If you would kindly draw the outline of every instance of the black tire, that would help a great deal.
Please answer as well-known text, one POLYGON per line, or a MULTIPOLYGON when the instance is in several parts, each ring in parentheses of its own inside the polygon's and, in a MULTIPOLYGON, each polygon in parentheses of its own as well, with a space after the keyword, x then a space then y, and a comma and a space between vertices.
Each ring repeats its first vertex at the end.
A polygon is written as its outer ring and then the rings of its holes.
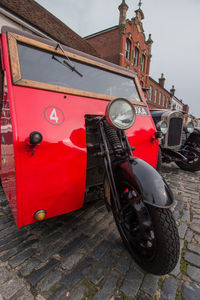
POLYGON ((159 172, 161 168, 162 160, 162 155, 160 147, 159 146, 158 156, 157 165, 156 166, 156 170, 159 172))
MULTIPOLYGON (((122 239, 128 251, 141 268, 150 273, 158 275, 162 275, 170 273, 175 267, 178 261, 179 255, 179 248, 180 248, 178 232, 174 218, 170 209, 154 207, 152 206, 143 204, 147 212, 147 216, 146 225, 149 221, 150 216, 151 228, 151 242, 149 247, 149 241, 147 240, 143 230, 140 231, 138 216, 132 204, 134 199, 129 196, 125 197, 125 193, 131 193, 127 191, 133 189, 135 195, 135 190, 127 184, 121 184, 119 195, 120 195, 120 204, 123 217, 120 219, 114 214, 115 221, 122 239), (137 242, 135 242, 135 238, 137 235, 137 242), (138 237, 140 238, 138 243, 138 237)), ((115 207, 113 211, 115 213, 115 207)))
MULTIPOLYGON (((176 164, 182 169, 186 171, 194 172, 195 171, 199 171, 200 169, 200 155, 199 155, 196 153, 191 151, 189 147, 188 149, 187 146, 185 150, 183 153, 188 159, 188 162, 181 161, 177 161, 176 164)), ((198 135, 194 135, 189 141, 188 147, 189 146, 191 146, 198 151, 200 151, 200 136, 198 135)))

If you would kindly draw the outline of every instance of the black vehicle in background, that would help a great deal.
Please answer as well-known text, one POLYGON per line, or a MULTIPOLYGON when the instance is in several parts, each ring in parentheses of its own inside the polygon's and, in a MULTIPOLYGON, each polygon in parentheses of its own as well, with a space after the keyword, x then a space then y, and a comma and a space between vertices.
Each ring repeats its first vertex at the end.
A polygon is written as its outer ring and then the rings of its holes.
POLYGON ((193 122, 190 121, 186 123, 184 121, 184 116, 182 112, 177 111, 165 110, 160 110, 151 110, 151 114, 159 134, 160 132, 160 143, 158 161, 157 165, 157 169, 159 169, 162 162, 169 163, 173 161, 182 169, 188 171, 194 172, 200 170, 200 128, 195 128, 193 122))

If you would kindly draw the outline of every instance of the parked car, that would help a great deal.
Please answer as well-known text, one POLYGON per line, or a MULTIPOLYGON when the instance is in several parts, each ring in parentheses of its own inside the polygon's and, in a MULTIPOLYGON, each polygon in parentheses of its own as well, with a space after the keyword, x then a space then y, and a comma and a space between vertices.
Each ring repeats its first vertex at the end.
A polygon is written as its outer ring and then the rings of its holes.
POLYGON ((155 274, 167 274, 176 266, 179 254, 179 240, 176 224, 170 209, 173 202, 173 195, 169 187, 156 170, 159 142, 155 136, 156 130, 138 80, 133 72, 51 41, 17 31, 4 26, 1 36, 2 70, 1 82, 4 88, 1 97, 1 182, 18 227, 79 209, 88 201, 100 197, 104 193, 106 206, 111 209, 121 237, 129 252, 142 268, 155 274))
POLYGON ((185 123, 183 113, 178 111, 172 110, 174 111, 164 109, 164 110, 155 109, 150 111, 155 124, 158 131, 162 132, 162 135, 160 139, 160 147, 158 159, 157 168, 161 167, 160 166, 161 162, 169 163, 173 161, 182 169, 188 171, 194 172, 200 170, 200 132, 198 128, 194 128, 194 123, 191 121, 185 123))

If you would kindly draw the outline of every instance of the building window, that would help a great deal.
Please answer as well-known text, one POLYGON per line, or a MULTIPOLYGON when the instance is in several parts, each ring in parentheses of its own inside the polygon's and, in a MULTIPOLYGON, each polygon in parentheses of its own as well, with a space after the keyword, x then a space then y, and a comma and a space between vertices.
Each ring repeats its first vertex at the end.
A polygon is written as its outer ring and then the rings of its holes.
POLYGON ((156 89, 155 92, 154 102, 157 103, 157 95, 158 91, 156 89))
POLYGON ((161 103, 162 99, 162 93, 160 91, 159 98, 159 105, 163 104, 161 103))
POLYGON ((130 39, 126 39, 126 44, 125 53, 125 57, 126 59, 130 59, 131 44, 132 43, 128 40, 130 39))
POLYGON ((150 100, 152 101, 153 88, 154 87, 150 86, 150 91, 149 89, 150 95, 150 100))
POLYGON ((164 94, 163 99, 163 105, 165 108, 166 104, 166 96, 164 94))
POLYGON ((144 72, 145 68, 145 56, 143 53, 142 57, 141 66, 141 71, 144 72))
POLYGON ((166 108, 169 108, 170 99, 167 97, 166 100, 166 108))
POLYGON ((176 101, 172 100, 171 107, 172 110, 176 110, 177 108, 177 106, 176 101))
POLYGON ((140 84, 142 88, 143 86, 143 81, 140 81, 140 84))
POLYGON ((135 47, 134 56, 134 66, 138 66, 138 65, 139 51, 137 47, 135 47))

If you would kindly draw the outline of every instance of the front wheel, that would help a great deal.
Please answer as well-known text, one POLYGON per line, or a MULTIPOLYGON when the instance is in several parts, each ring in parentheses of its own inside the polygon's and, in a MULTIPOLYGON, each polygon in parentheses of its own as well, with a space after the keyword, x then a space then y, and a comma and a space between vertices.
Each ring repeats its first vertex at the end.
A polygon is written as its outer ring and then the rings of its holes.
POLYGON ((158 275, 169 274, 176 266, 179 256, 179 239, 178 232, 174 218, 170 209, 154 207, 150 205, 144 204, 139 193, 133 187, 128 184, 123 184, 119 187, 120 207, 120 219, 115 213, 115 207, 113 212, 117 227, 124 243, 127 249, 138 264, 141 267, 146 271, 158 275))
POLYGON ((198 136, 196 135, 191 138, 190 143, 191 147, 186 145, 184 150, 183 150, 182 154, 188 159, 187 162, 183 161, 177 161, 176 164, 183 170, 192 172, 200 170, 200 136, 198 136), (196 151, 193 151, 192 149, 193 147, 196 151), (197 150, 199 152, 196 152, 197 150))

